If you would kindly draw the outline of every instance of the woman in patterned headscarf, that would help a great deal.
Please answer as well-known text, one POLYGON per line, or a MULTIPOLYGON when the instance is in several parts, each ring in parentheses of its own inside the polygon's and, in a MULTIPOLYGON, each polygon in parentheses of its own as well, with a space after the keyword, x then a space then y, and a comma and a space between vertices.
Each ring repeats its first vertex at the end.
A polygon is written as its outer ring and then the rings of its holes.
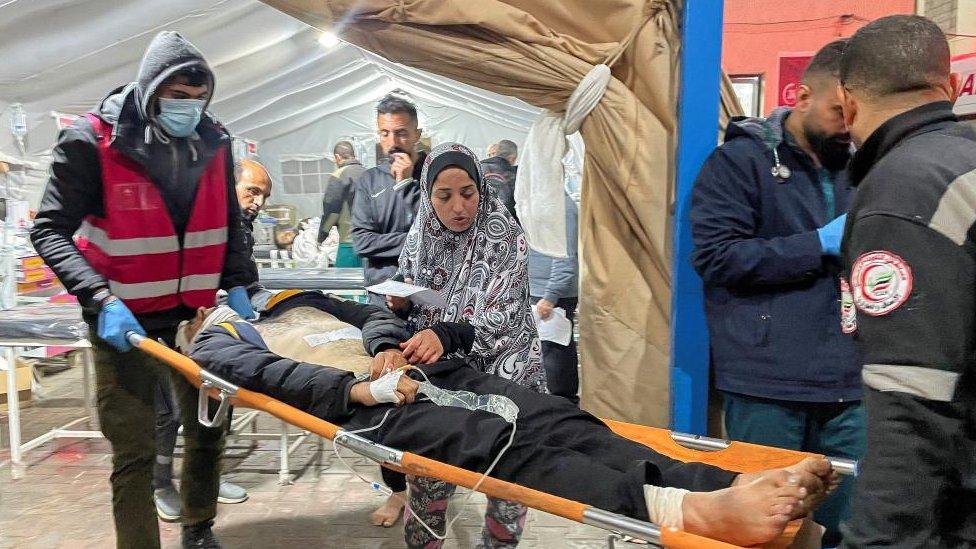
POLYGON ((431 349, 426 334, 406 343, 404 353, 428 363, 448 354, 462 355, 480 370, 512 380, 524 386, 544 390, 545 380, 541 360, 541 348, 531 311, 526 267, 527 247, 522 230, 491 192, 475 155, 463 145, 448 143, 435 148, 426 159, 421 178, 422 198, 419 211, 400 256, 400 275, 416 284, 439 292, 447 303, 445 308, 414 304, 410 309, 408 321, 418 331, 430 329, 438 340, 431 349), (436 343, 443 347, 439 354, 436 343))
MULTIPOLYGON (((426 159, 420 183, 422 196, 419 212, 400 255, 400 275, 411 283, 438 291, 447 303, 445 308, 416 304, 409 308, 408 322, 417 335, 402 345, 405 358, 412 363, 429 363, 449 355, 461 356, 476 368, 542 392, 547 389, 541 359, 541 345, 534 323, 528 290, 527 245, 521 228, 489 189, 476 156, 463 145, 449 143, 436 147, 426 159)), ((526 507, 490 497, 482 538, 485 547, 514 546, 518 541, 525 521, 526 507)), ((435 479, 409 477, 411 509, 435 531, 443 532, 448 499, 456 487, 435 479)), ((441 545, 410 515, 404 524, 407 546, 431 548, 441 545)))

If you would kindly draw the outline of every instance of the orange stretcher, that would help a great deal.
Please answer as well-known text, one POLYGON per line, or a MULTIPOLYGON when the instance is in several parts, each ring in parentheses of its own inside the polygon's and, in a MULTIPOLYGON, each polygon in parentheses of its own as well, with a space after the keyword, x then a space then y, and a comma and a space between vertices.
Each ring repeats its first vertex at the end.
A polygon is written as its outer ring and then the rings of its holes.
MULTIPOLYGON (((228 406, 246 407, 263 411, 304 430, 317 434, 389 468, 411 475, 433 477, 471 489, 481 480, 482 474, 378 444, 265 395, 235 386, 203 369, 190 358, 152 340, 131 332, 127 336, 132 345, 176 369, 200 390, 198 413, 200 423, 208 427, 220 426, 226 416, 228 406), (218 411, 211 417, 209 399, 219 400, 218 411)), ((487 476, 481 483, 477 491, 497 498, 519 502, 529 507, 581 523, 645 540, 657 546, 672 549, 731 549, 737 546, 598 509, 588 505, 487 476)), ((678 460, 702 462, 743 473, 793 465, 812 454, 690 435, 676 434, 662 429, 606 420, 606 424, 616 433, 678 460)), ((780 538, 763 546, 770 549, 788 547, 796 534, 802 521, 795 521, 780 538)), ((838 472, 852 475, 856 464, 849 460, 829 458, 838 472)))

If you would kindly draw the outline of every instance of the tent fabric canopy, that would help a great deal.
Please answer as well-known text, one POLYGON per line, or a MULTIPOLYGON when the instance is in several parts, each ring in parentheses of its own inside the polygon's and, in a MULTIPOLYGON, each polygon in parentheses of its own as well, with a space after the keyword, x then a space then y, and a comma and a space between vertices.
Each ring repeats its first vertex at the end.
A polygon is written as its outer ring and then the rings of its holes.
MULTIPOLYGON (((401 89, 417 102, 423 127, 433 143, 460 140, 482 155, 488 144, 506 138, 521 144, 540 110, 523 102, 395 63, 344 42, 329 49, 318 42, 321 32, 256 0, 177 0, 161 3, 150 0, 115 1, 111 0, 36 0, 1 4, 0 9, 0 56, 5 60, 0 69, 0 152, 22 160, 40 163, 41 169, 29 171, 27 197, 35 207, 46 176, 44 166, 58 131, 52 111, 79 115, 94 107, 107 92, 134 79, 144 48, 159 30, 178 30, 201 49, 216 72, 216 93, 211 109, 233 134, 259 142, 258 153, 278 181, 279 157, 304 154, 320 156, 340 138, 355 138, 364 145, 367 166, 371 162, 375 137, 375 102, 390 90, 401 89), (21 103, 27 115, 26 151, 21 151, 9 129, 11 105, 21 103)), ((278 185, 272 200, 296 204, 302 217, 321 213, 320 197, 288 194, 278 185)))
MULTIPOLYGON (((675 124, 676 24, 677 0, 601 0, 597 15, 590 0, 429 0, 175 0, 161 3, 150 0, 36 0, 0 3, 0 57, 0 153, 27 166, 27 198, 36 206, 45 177, 44 166, 58 131, 54 112, 80 114, 92 108, 108 91, 133 79, 145 46, 160 29, 179 30, 204 52, 216 72, 216 94, 211 108, 235 135, 259 142, 258 154, 278 181, 281 159, 298 154, 319 157, 339 138, 352 138, 372 162, 375 101, 393 89, 402 89, 417 101, 423 128, 433 144, 459 140, 481 154, 488 144, 504 137, 520 143, 544 108, 561 114, 572 91, 593 66, 619 55, 607 93, 581 127, 585 148, 585 184, 580 220, 581 268, 581 346, 583 404, 597 415, 651 425, 669 423, 669 343, 673 154, 675 124), (21 149, 8 126, 16 103, 26 112, 28 132, 21 149), (319 30, 333 30, 346 42, 331 48, 322 47, 319 30)), ((273 200, 297 204, 301 216, 315 215, 320 209, 318 194, 287 194, 276 184, 273 200)), ((733 95, 723 96, 726 113, 735 112, 733 95)), ((571 137, 575 155, 584 155, 578 134, 571 137)))
POLYGON ((671 225, 670 204, 673 158, 675 45, 674 41, 675 7, 665 0, 612 0, 602 3, 596 15, 589 0, 484 0, 474 9, 463 0, 265 0, 268 4, 387 59, 525 101, 537 107, 563 113, 568 97, 593 66, 613 56, 628 36, 637 34, 613 68, 613 77, 602 101, 584 122, 581 131, 586 147, 580 225, 581 288, 580 321, 583 406, 601 416, 652 425, 667 425, 669 418, 669 348, 671 225), (647 19, 650 23, 638 29, 634 25, 647 19))

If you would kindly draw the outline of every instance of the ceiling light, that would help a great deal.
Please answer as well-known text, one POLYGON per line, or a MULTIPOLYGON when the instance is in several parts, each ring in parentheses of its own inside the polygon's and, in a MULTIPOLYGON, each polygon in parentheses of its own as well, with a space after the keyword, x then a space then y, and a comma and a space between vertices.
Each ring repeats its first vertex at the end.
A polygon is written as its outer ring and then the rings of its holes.
POLYGON ((340 39, 332 32, 325 31, 321 33, 318 39, 319 44, 327 48, 331 48, 334 47, 340 43, 340 39))

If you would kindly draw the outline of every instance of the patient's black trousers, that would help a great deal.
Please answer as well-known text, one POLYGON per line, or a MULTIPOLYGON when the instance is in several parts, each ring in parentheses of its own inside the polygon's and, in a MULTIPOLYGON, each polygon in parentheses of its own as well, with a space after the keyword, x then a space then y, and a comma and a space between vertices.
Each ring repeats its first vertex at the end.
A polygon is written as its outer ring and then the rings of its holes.
MULTIPOLYGON (((492 473, 493 477, 646 521, 647 511, 642 488, 644 484, 678 487, 694 491, 708 491, 729 487, 736 474, 707 465, 677 461, 615 434, 598 419, 580 409, 564 398, 536 393, 499 378, 482 374, 460 362, 446 361, 423 367, 433 384, 444 389, 471 391, 478 394, 502 394, 513 400, 520 409, 514 443, 492 473)), ((474 471, 483 472, 508 441, 511 431, 511 425, 495 414, 420 402, 393 409, 382 427, 362 435, 382 444, 474 471)), ((353 430, 377 425, 391 406, 358 408, 344 427, 353 430)))

